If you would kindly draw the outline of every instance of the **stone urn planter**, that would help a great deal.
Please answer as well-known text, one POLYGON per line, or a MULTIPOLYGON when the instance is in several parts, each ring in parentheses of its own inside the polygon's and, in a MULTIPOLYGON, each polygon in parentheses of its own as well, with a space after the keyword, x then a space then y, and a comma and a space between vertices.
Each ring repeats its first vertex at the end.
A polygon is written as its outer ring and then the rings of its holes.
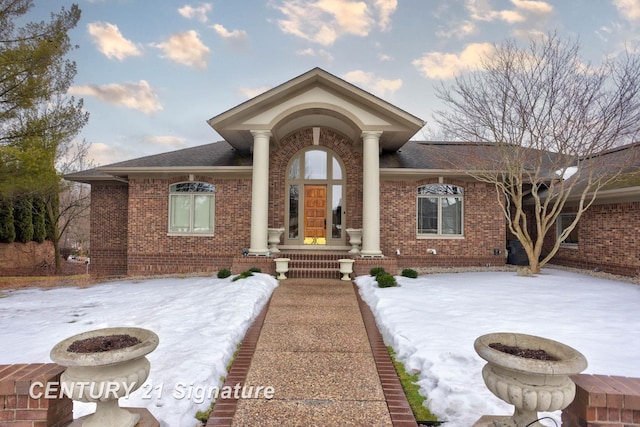
POLYGON ((280 242, 280 237, 284 231, 284 228, 268 228, 268 237, 269 251, 272 253, 281 253, 277 246, 280 242))
POLYGON ((289 258, 275 258, 274 260, 276 264, 276 273, 278 273, 277 278, 279 280, 283 280, 287 279, 285 273, 287 273, 289 269, 288 268, 288 264, 290 260, 289 258))
POLYGON ((588 366, 585 357, 578 351, 564 344, 541 337, 516 333, 491 333, 477 338, 474 347, 479 356, 488 362, 484 367, 482 373, 486 385, 493 394, 504 401, 515 406, 514 416, 501 421, 494 421, 494 427, 521 427, 530 426, 543 427, 536 412, 541 411, 549 412, 564 409, 572 402, 575 396, 575 385, 569 376, 582 372, 588 366), (529 353, 544 353, 554 360, 541 360, 542 356, 530 354, 526 357, 510 354, 516 349, 525 350, 529 353))
POLYGON ((360 253, 359 245, 360 246, 362 242, 362 229, 347 228, 346 231, 349 236, 349 243, 353 246, 349 253, 356 254, 360 253))
POLYGON ((351 279, 350 275, 353 273, 353 268, 354 260, 352 259, 339 259, 339 263, 340 267, 339 270, 342 275, 343 275, 341 279, 341 280, 346 281, 350 281, 351 279))
POLYGON ((145 356, 156 348, 160 338, 153 332, 142 328, 120 327, 93 330, 70 337, 56 344, 49 355, 53 361, 67 368, 61 376, 61 385, 71 399, 83 402, 93 402, 97 404, 95 413, 86 417, 82 423, 82 427, 133 427, 138 423, 140 416, 118 406, 118 399, 136 390, 147 380, 151 365, 145 356), (100 342, 103 350, 111 345, 111 341, 132 341, 127 346, 101 351, 93 349, 87 344, 92 342, 97 346, 100 342), (85 348, 80 353, 76 347, 82 347, 83 343, 85 348))

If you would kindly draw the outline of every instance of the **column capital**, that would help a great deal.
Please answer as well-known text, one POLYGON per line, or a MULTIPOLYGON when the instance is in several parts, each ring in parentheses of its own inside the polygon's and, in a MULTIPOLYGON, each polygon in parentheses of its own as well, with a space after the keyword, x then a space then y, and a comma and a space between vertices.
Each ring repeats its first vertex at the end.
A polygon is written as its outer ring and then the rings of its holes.
POLYGON ((273 135, 272 134, 271 130, 250 130, 251 134, 254 136, 254 140, 255 139, 259 137, 265 137, 269 138, 273 135))
POLYGON ((380 137, 383 133, 383 131, 363 131, 361 135, 361 136, 364 140, 371 139, 375 138, 375 139, 379 140, 380 137))

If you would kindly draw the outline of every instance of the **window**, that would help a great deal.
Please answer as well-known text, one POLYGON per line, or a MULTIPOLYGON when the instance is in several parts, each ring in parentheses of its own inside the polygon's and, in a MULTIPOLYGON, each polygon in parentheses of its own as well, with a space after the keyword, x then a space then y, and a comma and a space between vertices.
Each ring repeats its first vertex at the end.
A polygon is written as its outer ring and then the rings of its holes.
POLYGON ((177 183, 170 186, 169 207, 169 232, 176 233, 212 234, 214 230, 214 218, 215 186, 204 182, 185 182, 183 183, 177 183))
MULTIPOLYGON (((560 238, 561 234, 575 221, 576 217, 576 213, 563 213, 558 216, 557 221, 557 238, 560 238)), ((576 226, 561 243, 568 245, 578 245, 578 226, 576 226)))
POLYGON ((430 184, 418 187, 417 192, 417 232, 418 236, 462 236, 463 232, 463 188, 457 186, 445 184, 430 184))

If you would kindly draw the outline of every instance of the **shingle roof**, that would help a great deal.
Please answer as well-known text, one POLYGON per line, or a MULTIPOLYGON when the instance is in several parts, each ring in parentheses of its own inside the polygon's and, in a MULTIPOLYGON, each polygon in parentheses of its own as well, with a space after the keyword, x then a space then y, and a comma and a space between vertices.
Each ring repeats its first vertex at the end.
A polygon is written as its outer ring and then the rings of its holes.
POLYGON ((199 146, 133 159, 104 166, 104 168, 127 168, 156 167, 178 167, 219 166, 252 166, 252 156, 249 154, 245 154, 237 152, 225 141, 221 141, 199 146))

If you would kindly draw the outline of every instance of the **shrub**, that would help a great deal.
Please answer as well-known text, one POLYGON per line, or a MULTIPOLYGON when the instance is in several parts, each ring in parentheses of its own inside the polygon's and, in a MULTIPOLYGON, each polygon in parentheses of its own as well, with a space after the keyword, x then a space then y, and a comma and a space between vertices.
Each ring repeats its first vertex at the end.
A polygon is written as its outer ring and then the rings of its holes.
POLYGON ((33 199, 33 213, 34 241, 41 243, 45 240, 47 236, 46 223, 46 207, 44 203, 41 198, 37 197, 33 199))
POLYGON ((405 277, 411 278, 415 278, 414 279, 418 277, 418 275, 417 271, 409 268, 406 268, 402 270, 401 275, 405 277))
POLYGON ((5 243, 11 243, 15 241, 16 237, 16 233, 14 223, 14 215, 13 200, 6 198, 0 198, 0 242, 5 243))
POLYGON ((236 281, 242 279, 244 279, 248 277, 253 276, 253 272, 249 270, 248 270, 241 273, 237 276, 232 279, 232 281, 236 281))
POLYGON ((257 273, 261 273, 261 269, 258 267, 253 266, 248 269, 249 272, 257 273))
POLYGON ((385 273, 385 271, 383 267, 374 267, 370 269, 370 275, 376 277, 380 274, 383 273, 385 273))
POLYGON ((389 273, 384 272, 377 275, 376 278, 378 285, 379 288, 385 288, 398 286, 394 276, 389 273))
POLYGON ((218 271, 217 276, 218 278, 223 279, 228 277, 231 275, 231 271, 228 269, 222 269, 218 271))

